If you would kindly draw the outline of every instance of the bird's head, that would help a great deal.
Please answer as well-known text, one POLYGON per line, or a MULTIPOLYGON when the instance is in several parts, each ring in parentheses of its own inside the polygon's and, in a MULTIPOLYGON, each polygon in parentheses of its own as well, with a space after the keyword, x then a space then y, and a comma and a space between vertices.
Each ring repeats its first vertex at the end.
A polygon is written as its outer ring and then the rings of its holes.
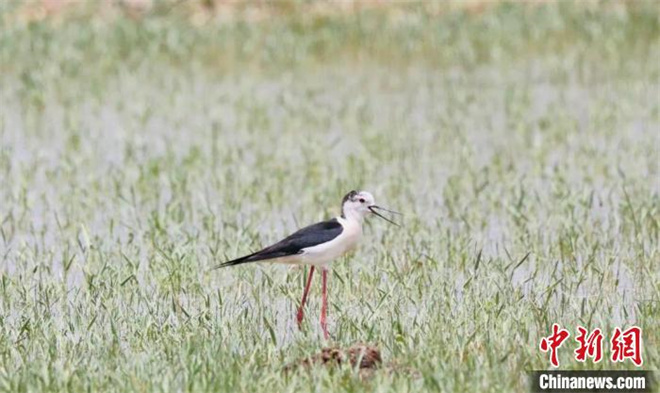
POLYGON ((396 212, 386 209, 376 205, 373 195, 366 191, 357 191, 353 190, 344 196, 342 203, 342 216, 346 218, 359 220, 360 221, 369 214, 373 214, 393 224, 399 226, 395 222, 381 215, 377 210, 381 210, 396 214, 401 214, 396 212))

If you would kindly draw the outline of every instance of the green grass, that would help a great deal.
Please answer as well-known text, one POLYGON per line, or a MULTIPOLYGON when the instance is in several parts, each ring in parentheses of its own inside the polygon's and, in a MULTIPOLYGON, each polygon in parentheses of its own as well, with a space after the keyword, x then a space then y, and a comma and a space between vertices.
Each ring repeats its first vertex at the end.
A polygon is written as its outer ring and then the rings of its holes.
MULTIPOLYGON (((554 321, 574 332, 577 324, 606 331, 636 323, 644 329, 644 369, 660 369, 660 194, 659 11, 653 2, 578 7, 567 3, 535 7, 506 4, 475 13, 448 10, 435 16, 412 4, 395 13, 380 9, 314 18, 297 11, 258 23, 228 22, 195 26, 176 11, 139 20, 72 17, 66 24, 48 20, 24 24, 13 21, 14 4, 1 6, 0 76, 0 391, 83 391, 260 391, 287 392, 340 390, 390 392, 421 391, 527 391, 527 370, 549 368, 548 357, 536 348, 554 321), (330 281, 330 328, 337 346, 365 342, 379 345, 386 361, 417 370, 420 376, 381 372, 363 381, 349 368, 284 376, 282 365, 320 350, 320 281, 315 281, 304 332, 295 329, 295 313, 304 281, 304 269, 257 264, 208 273, 207 268, 273 241, 303 225, 337 214, 342 195, 352 188, 371 190, 379 203, 405 213, 401 229, 373 220, 366 226, 364 243, 354 256, 334 263, 330 281)), ((633 368, 604 362, 581 366, 571 358, 572 342, 561 348, 562 368, 633 368)))

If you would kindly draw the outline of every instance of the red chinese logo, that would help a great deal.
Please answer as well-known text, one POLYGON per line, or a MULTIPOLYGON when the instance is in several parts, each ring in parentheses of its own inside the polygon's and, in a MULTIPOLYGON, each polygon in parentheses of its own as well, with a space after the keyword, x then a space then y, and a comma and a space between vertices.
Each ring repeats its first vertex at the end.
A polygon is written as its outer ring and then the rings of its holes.
POLYGON ((547 337, 543 337, 540 343, 540 350, 544 352, 551 351, 550 359, 551 363, 554 367, 558 367, 559 363, 557 354, 557 350, 570 335, 567 329, 560 329, 559 325, 555 323, 552 328, 554 333, 547 337))
POLYGON ((575 359, 580 362, 584 362, 588 356, 592 358, 594 363, 598 363, 602 358, 602 345, 603 335, 600 329, 597 328, 587 336, 587 331, 583 326, 578 326, 578 330, 579 334, 576 338, 576 340, 579 344, 579 348, 575 349, 575 359))
MULTIPOLYGON (((643 365, 642 354, 642 329, 636 326, 633 326, 624 331, 617 327, 614 330, 610 341, 611 347, 611 362, 622 362, 629 358, 637 367, 643 365)), ((597 328, 590 332, 582 326, 577 327, 578 334, 574 340, 580 345, 574 350, 574 357, 579 362, 585 362, 587 358, 591 358, 594 363, 600 362, 603 357, 603 344, 604 336, 601 329, 597 328)), ((552 324, 552 334, 546 337, 542 337, 540 343, 540 350, 543 352, 550 352, 550 361, 553 367, 559 367, 558 350, 562 345, 570 336, 569 331, 560 327, 559 324, 552 324)))
POLYGON ((622 332, 618 327, 614 329, 611 341, 611 347, 612 353, 611 358, 612 362, 622 362, 626 359, 631 359, 636 366, 641 366, 643 362, 641 355, 641 343, 642 345, 641 330, 639 327, 634 326, 622 332))

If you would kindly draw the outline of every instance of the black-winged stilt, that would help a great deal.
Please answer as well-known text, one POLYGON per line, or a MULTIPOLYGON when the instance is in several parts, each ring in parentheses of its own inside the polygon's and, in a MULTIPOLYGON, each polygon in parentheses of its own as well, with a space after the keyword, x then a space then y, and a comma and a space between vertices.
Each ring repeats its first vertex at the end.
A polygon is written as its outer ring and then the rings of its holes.
POLYGON ((291 264, 302 264, 311 266, 307 279, 297 317, 298 326, 301 326, 304 314, 304 308, 315 268, 320 268, 322 272, 322 305, 320 322, 325 338, 329 337, 326 320, 327 314, 327 275, 329 264, 334 260, 355 248, 362 235, 362 225, 364 217, 369 214, 373 214, 391 223, 399 225, 380 214, 377 210, 381 210, 396 214, 401 214, 396 212, 377 206, 371 193, 364 191, 351 191, 342 199, 342 212, 340 216, 302 228, 284 239, 257 252, 217 265, 213 269, 232 266, 252 262, 271 262, 291 264))

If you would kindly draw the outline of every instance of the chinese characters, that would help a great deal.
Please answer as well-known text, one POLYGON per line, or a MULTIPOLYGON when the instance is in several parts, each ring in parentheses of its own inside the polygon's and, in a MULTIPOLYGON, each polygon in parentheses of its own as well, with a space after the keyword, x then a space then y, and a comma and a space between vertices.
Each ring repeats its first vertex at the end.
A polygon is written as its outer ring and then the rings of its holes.
MULTIPOLYGON (((618 327, 614 329, 610 342, 610 358, 612 362, 623 362, 629 358, 637 367, 643 365, 642 353, 642 329, 636 326, 633 326, 623 331, 618 327)), ((594 363, 600 362, 603 357, 603 344, 604 336, 602 330, 597 328, 590 332, 582 326, 577 327, 578 334, 575 339, 578 345, 574 352, 575 359, 579 362, 585 362, 587 358, 591 358, 594 363)), ((546 337, 542 337, 540 344, 540 351, 550 353, 550 362, 553 367, 559 367, 558 350, 570 336, 570 332, 555 323, 552 327, 552 333, 546 337)))

